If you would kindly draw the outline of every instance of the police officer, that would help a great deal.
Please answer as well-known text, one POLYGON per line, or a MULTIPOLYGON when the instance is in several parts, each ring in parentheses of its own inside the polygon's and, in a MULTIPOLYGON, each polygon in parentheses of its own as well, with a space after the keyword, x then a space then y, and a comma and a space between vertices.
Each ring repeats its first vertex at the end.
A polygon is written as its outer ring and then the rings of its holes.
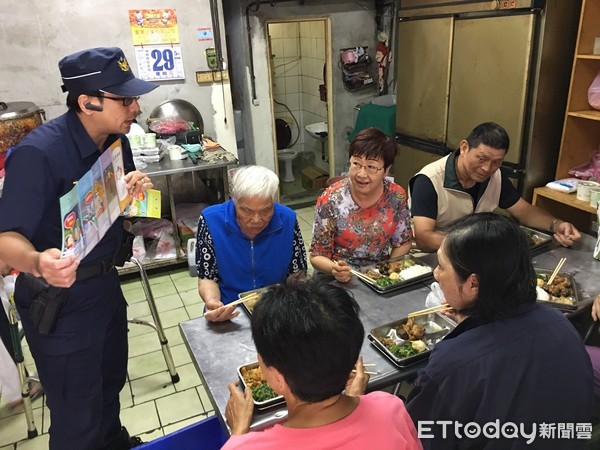
POLYGON ((80 261, 73 256, 61 258, 62 228, 59 199, 71 189, 111 144, 120 138, 126 174, 124 178, 128 190, 133 196, 153 186, 148 176, 136 169, 126 136, 139 111, 138 98, 158 86, 134 77, 121 48, 93 48, 67 56, 58 63, 69 108, 65 114, 33 130, 13 149, 6 161, 6 175, 3 196, 0 200, 0 260, 21 272, 16 287, 15 298, 28 342, 47 396, 47 404, 51 412, 50 449, 126 449, 140 443, 139 438, 130 438, 119 419, 119 393, 125 382, 128 356, 126 306, 114 265, 124 236, 122 218, 117 219, 92 251, 80 261), (35 301, 33 282, 43 280, 53 289, 61 293, 62 304, 50 331, 41 332, 32 318, 35 301))

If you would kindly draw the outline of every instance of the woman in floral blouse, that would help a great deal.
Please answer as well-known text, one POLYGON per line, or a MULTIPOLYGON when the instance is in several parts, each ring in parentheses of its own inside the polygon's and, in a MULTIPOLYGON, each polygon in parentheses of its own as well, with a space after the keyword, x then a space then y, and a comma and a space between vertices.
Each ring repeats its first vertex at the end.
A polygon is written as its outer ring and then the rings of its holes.
POLYGON ((311 264, 318 271, 333 275, 339 282, 348 282, 351 276, 350 266, 360 266, 407 254, 411 247, 412 232, 406 192, 402 187, 386 179, 396 154, 396 142, 377 128, 367 128, 358 133, 352 141, 349 148, 349 177, 341 180, 329 187, 317 200, 313 230, 313 236, 309 251, 311 264))

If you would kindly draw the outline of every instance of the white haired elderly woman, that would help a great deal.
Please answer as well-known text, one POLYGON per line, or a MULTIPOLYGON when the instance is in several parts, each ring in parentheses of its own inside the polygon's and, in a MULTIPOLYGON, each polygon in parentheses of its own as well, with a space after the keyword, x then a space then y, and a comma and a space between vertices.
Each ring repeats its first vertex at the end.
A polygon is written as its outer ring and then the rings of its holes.
POLYGON ((240 312, 235 310, 235 306, 227 306, 242 292, 278 283, 284 283, 290 277, 305 276, 307 267, 306 252, 295 212, 286 206, 276 203, 279 181, 277 175, 267 168, 259 166, 246 166, 236 172, 232 181, 232 199, 224 203, 211 206, 203 210, 199 220, 196 250, 196 264, 198 275, 198 292, 206 306, 205 319, 215 322, 229 320, 237 316, 240 312))

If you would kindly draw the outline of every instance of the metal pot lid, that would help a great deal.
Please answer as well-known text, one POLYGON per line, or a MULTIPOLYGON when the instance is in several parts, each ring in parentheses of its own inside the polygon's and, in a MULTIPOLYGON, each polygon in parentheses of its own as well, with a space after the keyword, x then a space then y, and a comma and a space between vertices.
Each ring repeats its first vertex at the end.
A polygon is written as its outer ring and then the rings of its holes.
POLYGON ((169 118, 175 118, 194 123, 194 124, 203 134, 204 126, 202 116, 196 107, 189 102, 181 99, 174 99, 172 100, 168 100, 162 103, 152 111, 148 119, 149 123, 152 119, 169 118))
POLYGON ((29 116, 33 113, 41 112, 40 108, 35 104, 31 102, 0 102, 0 120, 12 120, 29 116))

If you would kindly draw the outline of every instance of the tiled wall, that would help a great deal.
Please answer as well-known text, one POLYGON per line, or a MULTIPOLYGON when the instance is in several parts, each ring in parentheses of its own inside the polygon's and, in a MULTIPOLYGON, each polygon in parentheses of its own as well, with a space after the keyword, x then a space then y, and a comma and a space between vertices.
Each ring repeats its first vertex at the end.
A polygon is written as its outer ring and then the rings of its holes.
MULTIPOLYGON (((301 21, 269 24, 269 32, 271 45, 273 74, 272 75, 274 100, 286 104, 296 118, 300 131, 299 139, 293 148, 299 151, 314 151, 316 160, 321 157, 321 143, 307 135, 304 129, 305 124, 323 121, 327 120, 326 102, 321 101, 319 95, 319 85, 324 83, 323 78, 323 66, 325 62, 325 26, 323 21, 301 21)), ((289 123, 292 133, 292 144, 298 134, 298 129, 292 117, 285 107, 275 103, 275 117, 284 119, 289 123)))

